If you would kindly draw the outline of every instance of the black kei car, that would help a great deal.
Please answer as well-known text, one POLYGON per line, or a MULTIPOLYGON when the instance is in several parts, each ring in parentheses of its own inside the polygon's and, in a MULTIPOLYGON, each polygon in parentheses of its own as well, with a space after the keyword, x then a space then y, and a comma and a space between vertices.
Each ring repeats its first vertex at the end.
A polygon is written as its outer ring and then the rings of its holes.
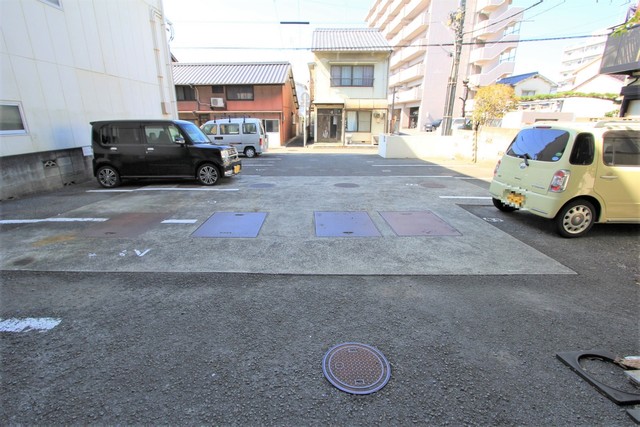
POLYGON ((92 128, 93 172, 100 185, 107 188, 117 187, 123 179, 143 179, 148 178, 185 179, 196 180, 203 185, 215 185, 221 177, 229 177, 237 174, 243 169, 236 149, 229 146, 213 145, 205 134, 192 122, 180 120, 110 120, 91 122, 92 128))

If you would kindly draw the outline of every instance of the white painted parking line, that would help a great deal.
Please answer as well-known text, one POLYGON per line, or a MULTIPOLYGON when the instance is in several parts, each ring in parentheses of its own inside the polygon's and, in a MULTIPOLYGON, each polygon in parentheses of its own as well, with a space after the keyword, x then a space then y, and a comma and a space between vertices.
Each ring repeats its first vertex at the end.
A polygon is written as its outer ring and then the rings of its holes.
POLYGON ((108 220, 110 218, 45 218, 43 219, 26 219, 4 220, 0 220, 0 224, 27 224, 31 223, 54 222, 103 222, 108 220))
POLYGON ((491 197, 483 196, 439 196, 439 198, 444 199, 470 199, 487 200, 491 200, 491 197))
POLYGON ((98 190, 87 190, 87 192, 105 193, 114 192, 122 192, 124 193, 129 192, 133 192, 137 190, 131 189, 100 189, 98 190))
POLYGON ((87 192, 128 192, 151 191, 202 191, 235 192, 240 190, 236 188, 229 188, 231 189, 223 188, 182 188, 168 187, 164 188, 160 187, 146 187, 138 189, 130 190, 87 190, 87 192))
POLYGON ((192 224, 197 222, 199 220, 195 219, 170 219, 162 221, 162 224, 192 224))
POLYGON ((373 164, 372 167, 437 167, 441 168, 444 166, 438 165, 426 165, 398 164, 385 164, 383 165, 373 164))
POLYGON ((386 176, 389 178, 454 178, 453 176, 447 175, 420 175, 408 176, 405 175, 401 176, 386 176))
POLYGON ((0 332, 21 332, 38 331, 40 332, 50 330, 54 328, 61 323, 62 319, 50 318, 24 318, 20 319, 16 318, 2 319, 0 317, 0 332))
POLYGON ((229 188, 231 189, 223 188, 179 188, 169 187, 165 188, 159 187, 158 188, 154 187, 147 187, 145 188, 141 188, 135 191, 211 191, 228 192, 232 192, 239 191, 239 189, 229 188))

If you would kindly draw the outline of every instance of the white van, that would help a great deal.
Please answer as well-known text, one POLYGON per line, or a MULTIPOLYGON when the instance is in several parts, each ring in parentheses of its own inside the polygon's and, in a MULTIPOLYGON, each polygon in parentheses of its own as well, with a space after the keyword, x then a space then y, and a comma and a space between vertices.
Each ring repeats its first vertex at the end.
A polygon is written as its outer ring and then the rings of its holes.
POLYGON ((497 208, 505 212, 523 209, 533 214, 554 220, 559 234, 565 237, 578 237, 587 233, 594 223, 640 223, 640 122, 635 120, 620 120, 595 123, 540 122, 520 130, 497 165, 489 191, 497 208))
POLYGON ((209 121, 201 126, 202 131, 206 134, 212 143, 219 145, 234 146, 238 152, 243 154, 249 158, 259 155, 268 150, 268 138, 260 119, 252 118, 225 118, 209 121))

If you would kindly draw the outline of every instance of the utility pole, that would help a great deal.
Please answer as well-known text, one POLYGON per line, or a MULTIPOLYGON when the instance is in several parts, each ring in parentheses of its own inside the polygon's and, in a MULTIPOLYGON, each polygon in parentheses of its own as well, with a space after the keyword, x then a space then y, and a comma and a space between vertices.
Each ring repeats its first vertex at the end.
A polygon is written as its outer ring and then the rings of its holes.
POLYGON ((442 128, 442 135, 451 135, 452 116, 455 99, 456 86, 462 46, 462 42, 466 7, 466 0, 460 0, 460 6, 458 10, 451 13, 450 22, 450 26, 455 30, 454 47, 454 55, 450 77, 448 78, 447 93, 445 103, 445 110, 443 115, 442 128))

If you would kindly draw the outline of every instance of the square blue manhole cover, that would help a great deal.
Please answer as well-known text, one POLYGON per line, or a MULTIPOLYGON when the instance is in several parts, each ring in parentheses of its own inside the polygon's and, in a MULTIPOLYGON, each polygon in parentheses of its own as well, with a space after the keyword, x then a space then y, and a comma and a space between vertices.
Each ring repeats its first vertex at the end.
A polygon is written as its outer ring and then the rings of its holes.
POLYGON ((216 212, 191 235, 194 237, 231 238, 253 238, 257 237, 266 217, 267 213, 253 212, 216 212))
POLYGON ((433 213, 429 211, 408 211, 402 212, 397 211, 395 212, 379 212, 380 214, 398 236, 461 236, 460 232, 433 213))
POLYGON ((375 226, 367 212, 315 212, 315 225, 317 237, 379 237, 382 236, 375 226))

